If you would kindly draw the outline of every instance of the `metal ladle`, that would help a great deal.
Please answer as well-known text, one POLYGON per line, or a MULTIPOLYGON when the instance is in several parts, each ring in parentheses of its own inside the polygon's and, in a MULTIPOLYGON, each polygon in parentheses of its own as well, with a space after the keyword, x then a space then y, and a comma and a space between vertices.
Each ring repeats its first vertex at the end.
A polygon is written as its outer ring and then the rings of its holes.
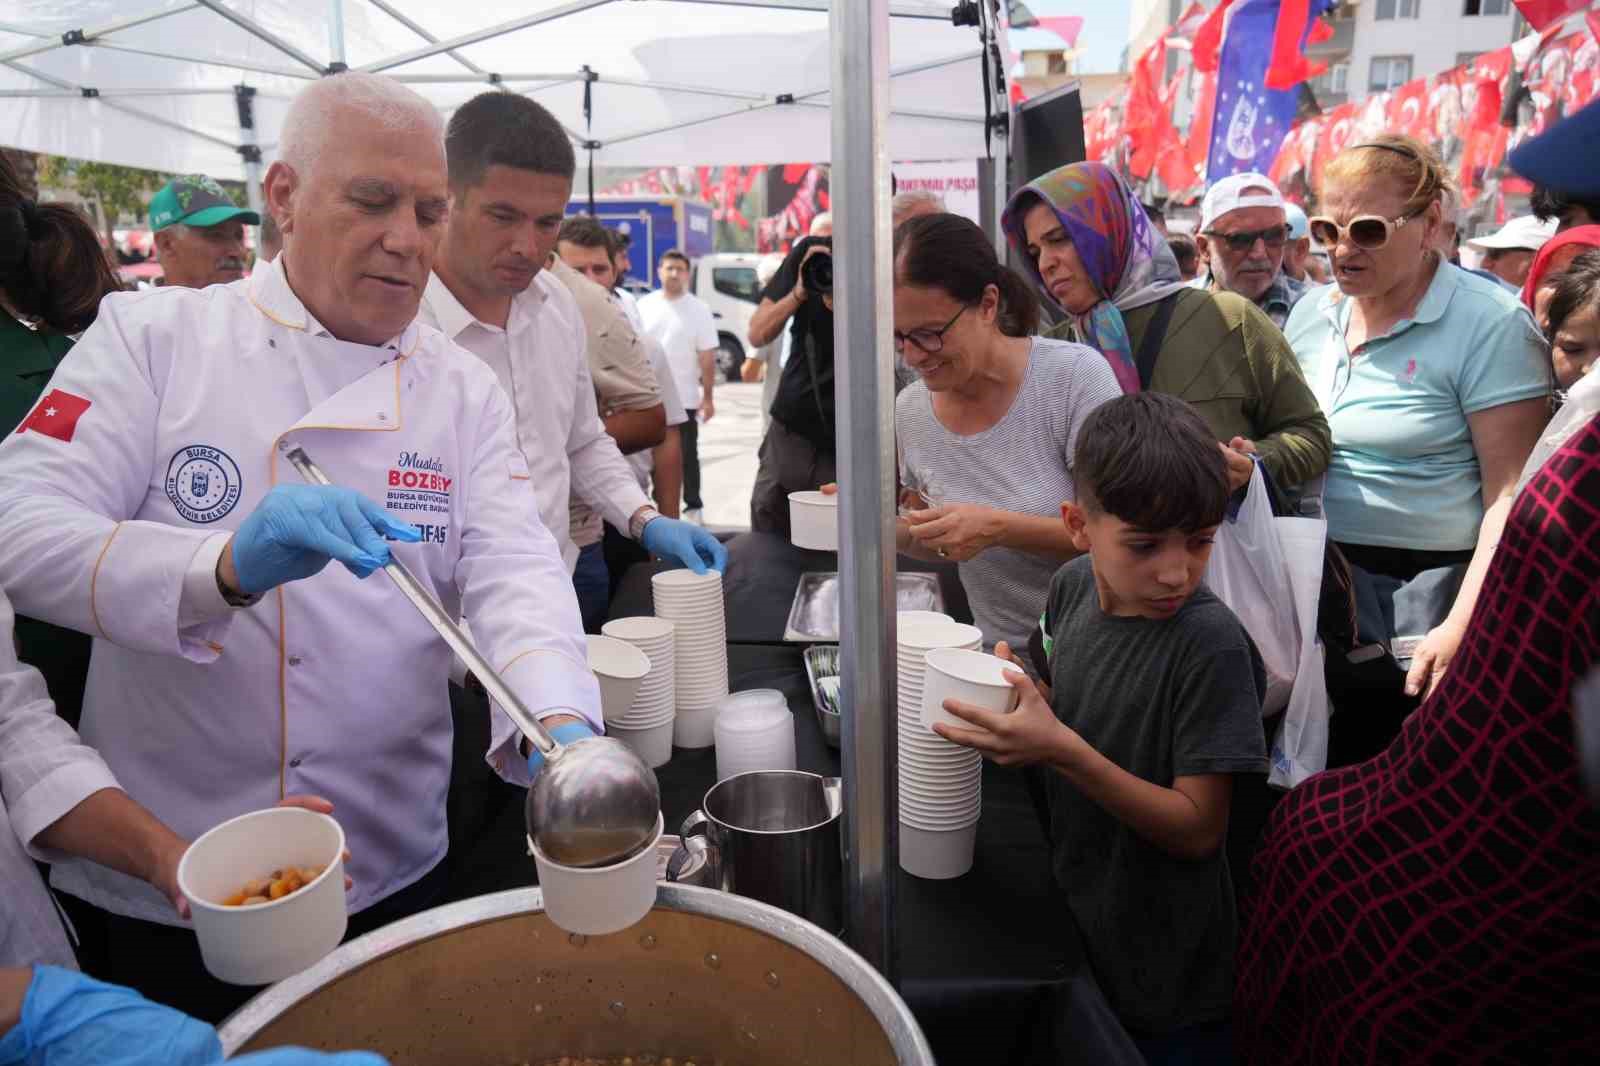
MULTIPOLYGON (((622 861, 653 843, 660 806, 659 784, 653 771, 624 743, 608 737, 585 738, 564 746, 555 741, 433 596, 392 553, 383 570, 478 679, 489 694, 542 755, 546 764, 528 794, 525 812, 529 833, 547 857, 563 866, 598 867, 622 861)), ((286 452, 286 458, 309 483, 327 486, 333 484, 299 446, 286 452)))

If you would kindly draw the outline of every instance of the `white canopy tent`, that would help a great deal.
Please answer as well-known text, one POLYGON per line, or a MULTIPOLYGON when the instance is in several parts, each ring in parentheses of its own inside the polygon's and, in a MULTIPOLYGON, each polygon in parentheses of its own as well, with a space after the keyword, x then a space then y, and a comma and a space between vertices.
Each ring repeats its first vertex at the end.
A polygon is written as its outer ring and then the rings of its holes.
MULTIPOLYGON (((831 159, 828 0, 478 0, 472 4, 421 0, 0 0, 0 145, 170 171, 240 177, 252 143, 270 163, 288 101, 306 81, 343 66, 386 73, 411 84, 446 112, 492 85, 531 96, 551 109, 597 165, 744 164, 831 159), (250 99, 254 130, 241 129, 240 85, 250 99)), ((896 159, 970 159, 985 156, 982 50, 976 29, 952 25, 952 0, 893 0, 891 7, 891 115, 885 148, 896 159)))

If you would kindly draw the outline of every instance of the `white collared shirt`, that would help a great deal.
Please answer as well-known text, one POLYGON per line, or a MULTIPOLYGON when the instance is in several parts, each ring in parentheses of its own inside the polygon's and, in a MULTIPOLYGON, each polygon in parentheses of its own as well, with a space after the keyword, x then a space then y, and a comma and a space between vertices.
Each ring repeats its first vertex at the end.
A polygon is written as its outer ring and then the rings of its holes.
POLYGON ((578 306, 568 289, 542 269, 527 289, 513 297, 505 329, 478 321, 461 303, 436 274, 430 277, 419 316, 490 366, 512 403, 517 439, 529 469, 543 524, 556 538, 570 574, 579 553, 570 533, 569 492, 587 501, 620 531, 627 534, 632 514, 648 503, 627 463, 599 418, 586 352, 586 331, 578 306))
MULTIPOLYGON (((302 446, 336 484, 360 492, 422 531, 422 543, 393 543, 392 550, 454 617, 471 616, 477 645, 536 716, 573 712, 603 726, 570 577, 539 518, 506 396, 484 365, 429 327, 411 324, 391 347, 340 341, 321 329, 289 287, 280 258, 244 281, 197 290, 176 288, 107 296, 96 322, 61 363, 41 404, 80 412, 73 426, 11 434, 0 446, 0 582, 19 612, 95 636, 81 730, 131 797, 188 840, 232 816, 274 805, 286 794, 315 793, 331 799, 352 851, 350 911, 359 911, 423 877, 447 850, 445 803, 451 768, 450 650, 383 574, 357 581, 340 563, 274 589, 251 608, 217 610, 186 595, 197 555, 240 526, 275 484, 301 482, 284 453, 302 446)), ((51 884, 113 913, 178 925, 169 901, 146 883, 82 859, 55 863, 51 884)), ((494 715, 489 761, 506 780, 527 784, 518 733, 503 713, 494 715)))
POLYGON ((13 649, 13 614, 8 600, 0 591, 0 816, 0 900, 0 968, 47 964, 76 969, 77 964, 56 909, 32 860, 50 861, 57 856, 31 845, 36 836, 95 792, 119 786, 100 755, 82 743, 70 726, 56 715, 40 672, 18 661, 13 649))

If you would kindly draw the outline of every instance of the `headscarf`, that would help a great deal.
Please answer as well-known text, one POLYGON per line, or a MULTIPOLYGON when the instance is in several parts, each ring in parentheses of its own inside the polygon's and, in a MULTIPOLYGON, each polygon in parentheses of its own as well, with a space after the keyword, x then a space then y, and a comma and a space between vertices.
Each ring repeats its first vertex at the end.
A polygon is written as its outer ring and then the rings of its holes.
POLYGON ((1140 384, 1132 346, 1122 312, 1151 304, 1186 287, 1172 251, 1150 222, 1140 202, 1119 175, 1101 162, 1079 162, 1052 170, 1015 192, 1002 215, 1003 230, 1026 262, 1027 270, 1044 297, 1072 319, 1078 336, 1105 356, 1126 393, 1139 392, 1140 384), (1047 289, 1033 257, 1027 255, 1023 218, 1036 198, 1051 206, 1102 299, 1084 314, 1073 314, 1060 306, 1047 289))
POLYGON ((1557 234, 1543 244, 1536 254, 1522 289, 1521 298, 1530 312, 1535 312, 1537 291, 1552 271, 1556 254, 1560 249, 1576 246, 1600 249, 1600 225, 1585 225, 1572 228, 1557 234))

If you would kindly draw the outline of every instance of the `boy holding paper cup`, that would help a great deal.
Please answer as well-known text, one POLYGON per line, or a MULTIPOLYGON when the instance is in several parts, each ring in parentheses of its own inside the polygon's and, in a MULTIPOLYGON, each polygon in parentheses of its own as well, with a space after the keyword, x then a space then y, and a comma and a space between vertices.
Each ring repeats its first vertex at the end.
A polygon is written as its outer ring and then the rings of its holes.
MULTIPOLYGON (((1015 712, 997 715, 954 700, 944 706, 971 727, 935 726, 939 735, 982 752, 1001 765, 1043 765, 1047 773, 1053 872, 1084 938, 1092 966, 1111 1004, 1148 1061, 1232 1061, 1228 1024, 1236 927, 1234 891, 1224 849, 1234 774, 1265 774, 1268 764, 1259 707, 1265 683, 1261 658, 1235 615, 1200 583, 1215 535, 1230 494, 1224 460, 1203 420, 1181 399, 1149 392, 1121 396, 1094 410, 1080 432, 1074 457, 1079 500, 1062 504, 1063 520, 1082 555, 1056 572, 1045 613, 1031 643, 1036 671, 1049 687, 1008 671, 1021 696, 1015 712)), ((1021 663, 1004 644, 996 653, 1021 663)))

